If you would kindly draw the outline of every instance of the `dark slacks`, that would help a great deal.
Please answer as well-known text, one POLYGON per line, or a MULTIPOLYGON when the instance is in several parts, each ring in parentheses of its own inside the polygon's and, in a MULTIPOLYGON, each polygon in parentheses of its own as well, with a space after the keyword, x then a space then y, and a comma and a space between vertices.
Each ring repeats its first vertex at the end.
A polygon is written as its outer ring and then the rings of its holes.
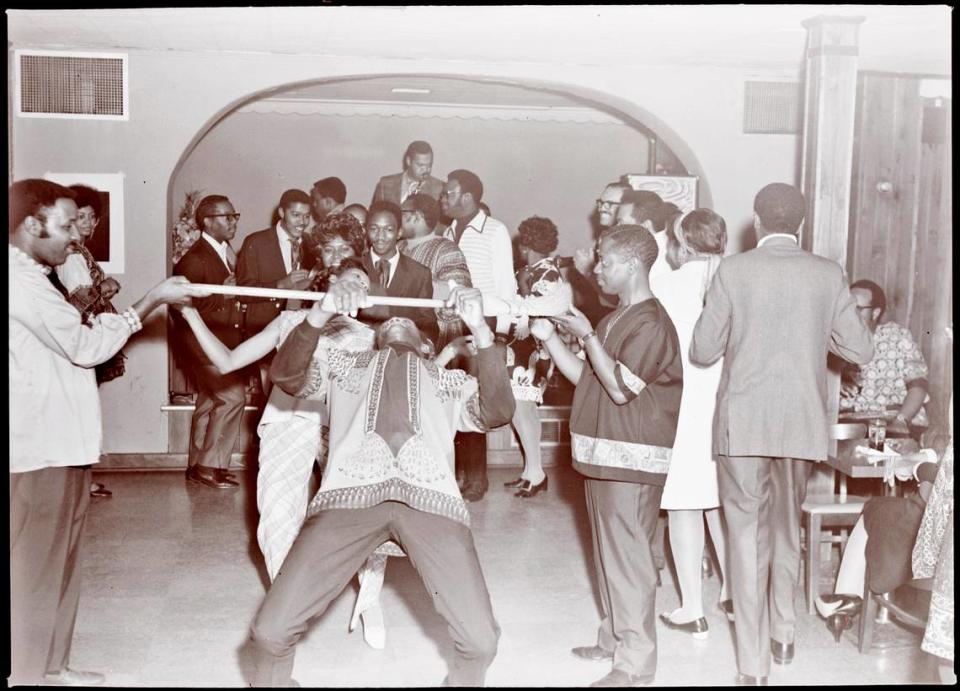
POLYGON ((600 590, 603 617, 599 628, 598 645, 614 654, 613 668, 634 675, 655 675, 657 664, 655 609, 656 583, 657 574, 651 547, 656 531, 662 487, 644 484, 605 480, 585 479, 585 488, 587 508, 591 526, 597 582, 600 590))
POLYGON ((400 502, 385 502, 370 508, 325 510, 308 519, 288 554, 251 627, 251 637, 255 645, 256 666, 253 686, 289 686, 294 662, 294 646, 308 628, 310 622, 324 612, 332 600, 343 590, 373 551, 388 538, 399 543, 420 575, 438 613, 446 620, 456 652, 445 683, 452 686, 482 686, 486 672, 496 653, 499 631, 469 528, 450 519, 415 510, 400 502))
POLYGON ((485 433, 459 432, 454 437, 455 449, 455 459, 458 475, 462 474, 464 490, 474 488, 483 493, 487 492, 489 485, 487 470, 487 441, 485 433))
POLYGON ((195 365, 193 370, 198 390, 195 410, 192 417, 188 458, 189 466, 203 465, 208 467, 228 469, 233 450, 240 433, 246 393, 247 369, 222 375, 211 365, 195 365))
POLYGON ((796 616, 794 604, 799 579, 801 554, 800 545, 801 508, 813 462, 786 458, 718 456, 719 491, 728 530, 729 580, 734 609, 738 667, 742 674, 759 677, 769 675, 771 638, 782 644, 794 643, 796 616))
POLYGON ((79 600, 81 539, 87 511, 92 474, 89 468, 61 467, 10 474, 10 535, 11 685, 33 685, 39 683, 46 673, 56 673, 67 667, 79 600))

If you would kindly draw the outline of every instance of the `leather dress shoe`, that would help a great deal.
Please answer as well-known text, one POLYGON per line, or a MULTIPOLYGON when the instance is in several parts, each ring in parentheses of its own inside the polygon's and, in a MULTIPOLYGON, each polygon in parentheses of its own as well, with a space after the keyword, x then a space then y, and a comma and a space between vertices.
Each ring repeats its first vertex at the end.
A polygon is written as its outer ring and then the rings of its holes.
POLYGON ((591 683, 589 687, 632 687, 645 686, 650 684, 654 681, 655 675, 649 674, 633 675, 618 669, 614 669, 598 681, 591 683))
POLYGON ((795 650, 794 643, 784 644, 771 639, 771 654, 775 663, 781 665, 788 665, 793 661, 795 650))
POLYGON ((100 483, 93 483, 89 493, 91 497, 102 497, 104 498, 112 496, 112 491, 106 489, 104 485, 100 483))
POLYGON ((105 684, 105 676, 99 673, 75 670, 69 668, 65 668, 57 673, 49 673, 45 675, 43 680, 45 684, 67 686, 99 686, 105 684))
POLYGON ((488 485, 486 481, 470 481, 468 480, 464 490, 462 492, 462 496, 465 501, 472 502, 481 500, 484 496, 488 489, 488 485))
POLYGON ((579 658, 594 661, 599 661, 612 660, 614 656, 612 651, 606 650, 597 645, 589 646, 576 647, 571 650, 572 654, 579 658))
POLYGON ((690 633, 694 639, 701 640, 708 638, 709 630, 706 618, 702 617, 685 623, 679 623, 675 622, 671 619, 669 614, 660 614, 659 618, 663 624, 672 629, 690 633))
POLYGON ((211 487, 222 489, 228 489, 239 486, 239 483, 224 476, 224 469, 214 468, 207 468, 199 465, 194 467, 192 473, 187 476, 188 480, 211 487))
POLYGON ((544 479, 538 484, 534 485, 529 481, 524 481, 524 484, 520 485, 519 491, 514 494, 518 497, 527 498, 535 496, 541 492, 545 492, 548 487, 548 477, 544 475, 544 479))
POLYGON ((519 487, 527 481, 523 477, 518 477, 513 480, 509 481, 503 483, 503 486, 507 488, 514 488, 519 487))
POLYGON ((735 618, 732 599, 727 599, 719 602, 718 605, 719 609, 724 613, 729 622, 735 622, 735 618))
POLYGON ((758 677, 742 674, 738 674, 735 680, 735 685, 742 686, 766 686, 768 685, 766 676, 758 677))

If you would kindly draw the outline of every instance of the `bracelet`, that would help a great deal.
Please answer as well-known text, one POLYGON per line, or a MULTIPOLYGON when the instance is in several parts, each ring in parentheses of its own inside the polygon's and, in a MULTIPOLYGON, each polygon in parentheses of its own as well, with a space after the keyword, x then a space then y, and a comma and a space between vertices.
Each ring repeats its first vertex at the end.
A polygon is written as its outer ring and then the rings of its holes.
POLYGON ((591 330, 591 331, 584 335, 581 339, 581 343, 586 344, 587 341, 592 338, 596 338, 597 334, 595 330, 591 330))
POLYGON ((131 307, 122 312, 121 315, 127 323, 130 329, 132 334, 140 331, 143 327, 142 321, 136 311, 131 307))

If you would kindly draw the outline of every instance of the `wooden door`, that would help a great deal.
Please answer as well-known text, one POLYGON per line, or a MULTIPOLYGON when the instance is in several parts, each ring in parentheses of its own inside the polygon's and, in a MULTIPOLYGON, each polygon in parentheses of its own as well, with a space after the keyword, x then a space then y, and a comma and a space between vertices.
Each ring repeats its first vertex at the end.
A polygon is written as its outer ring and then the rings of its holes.
POLYGON ((926 405, 933 424, 946 421, 947 403, 952 392, 952 346, 945 336, 944 327, 952 322, 952 147, 951 104, 950 98, 926 98, 921 95, 922 76, 881 73, 861 73, 858 88, 858 114, 854 148, 853 189, 847 267, 850 280, 871 279, 883 288, 888 298, 885 318, 907 326, 919 343, 930 370, 930 402, 926 405))

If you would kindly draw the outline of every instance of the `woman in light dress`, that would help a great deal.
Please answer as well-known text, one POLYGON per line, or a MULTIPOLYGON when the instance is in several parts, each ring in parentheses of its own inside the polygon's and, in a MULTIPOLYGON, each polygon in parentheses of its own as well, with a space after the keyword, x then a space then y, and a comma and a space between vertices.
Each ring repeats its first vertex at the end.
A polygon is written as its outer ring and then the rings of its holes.
POLYGON ((667 511, 671 549, 674 557, 682 607, 659 616, 665 626, 689 632, 696 638, 707 638, 708 627, 703 608, 701 576, 705 542, 704 519, 708 525, 718 559, 722 584, 718 605, 729 619, 733 618, 732 604, 727 593, 725 544, 718 490, 716 464, 712 451, 712 426, 717 391, 722 369, 722 360, 707 368, 691 364, 688 354, 693 331, 704 305, 704 297, 725 249, 726 231, 724 219, 709 209, 701 208, 681 216, 668 231, 667 259, 674 270, 651 279, 651 289, 672 319, 680 341, 683 364, 684 383, 675 443, 660 506, 667 511))

